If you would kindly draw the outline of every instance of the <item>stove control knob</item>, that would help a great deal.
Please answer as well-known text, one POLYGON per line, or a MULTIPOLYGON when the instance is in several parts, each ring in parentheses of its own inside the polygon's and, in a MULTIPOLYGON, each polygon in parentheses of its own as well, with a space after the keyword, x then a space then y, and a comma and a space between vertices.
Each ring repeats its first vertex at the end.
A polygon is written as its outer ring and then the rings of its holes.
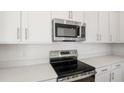
POLYGON ((91 71, 89 71, 88 74, 91 74, 91 71))
POLYGON ((72 77, 73 78, 75 78, 74 74, 72 77))
POLYGON ((69 80, 69 77, 67 77, 67 80, 69 80))

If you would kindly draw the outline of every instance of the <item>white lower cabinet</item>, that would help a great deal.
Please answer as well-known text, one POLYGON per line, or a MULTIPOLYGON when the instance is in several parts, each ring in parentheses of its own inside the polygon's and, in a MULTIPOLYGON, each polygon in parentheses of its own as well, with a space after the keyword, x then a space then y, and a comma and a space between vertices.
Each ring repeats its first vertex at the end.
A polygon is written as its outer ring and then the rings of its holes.
POLYGON ((105 66, 107 67, 104 67, 96 69, 96 73, 97 72, 95 76, 95 82, 109 82, 110 80, 110 68, 112 67, 109 66, 105 66))
POLYGON ((111 74, 111 82, 121 82, 122 80, 122 64, 120 63, 116 63, 118 64, 114 64, 112 65, 111 74))
POLYGON ((115 69, 117 70, 113 70, 111 73, 111 82, 121 82, 122 80, 122 76, 121 69, 115 69))
POLYGON ((122 82, 122 63, 115 63, 117 64, 113 64, 109 66, 107 66, 100 68, 96 69, 96 73, 97 72, 95 76, 95 82, 122 82))

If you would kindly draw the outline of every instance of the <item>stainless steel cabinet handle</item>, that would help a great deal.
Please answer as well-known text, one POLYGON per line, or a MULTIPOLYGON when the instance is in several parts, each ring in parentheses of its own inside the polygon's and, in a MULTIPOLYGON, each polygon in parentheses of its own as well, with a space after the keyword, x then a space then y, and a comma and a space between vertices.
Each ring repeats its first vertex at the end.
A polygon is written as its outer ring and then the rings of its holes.
POLYGON ((117 65, 116 66, 116 67, 120 67, 122 65, 119 64, 117 65))
POLYGON ((109 82, 111 82, 111 74, 110 72, 109 82))
POLYGON ((28 30, 29 29, 25 28, 25 40, 29 39, 28 38, 28 30))
POLYGON ((17 27, 17 40, 21 39, 20 38, 20 29, 21 28, 17 27))
POLYGON ((112 80, 114 80, 114 73, 112 73, 112 80))

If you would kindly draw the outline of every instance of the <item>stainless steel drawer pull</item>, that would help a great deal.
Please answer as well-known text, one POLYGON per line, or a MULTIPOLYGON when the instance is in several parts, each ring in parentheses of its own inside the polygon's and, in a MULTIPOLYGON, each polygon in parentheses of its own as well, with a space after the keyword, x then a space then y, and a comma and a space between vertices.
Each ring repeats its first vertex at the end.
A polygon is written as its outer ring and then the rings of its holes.
POLYGON ((102 37, 100 33, 100 42, 102 39, 102 37))
POLYGON ((117 65, 116 66, 116 67, 120 67, 122 65, 119 64, 117 65))
POLYGON ((17 27, 17 40, 21 39, 20 38, 20 29, 21 28, 17 27))

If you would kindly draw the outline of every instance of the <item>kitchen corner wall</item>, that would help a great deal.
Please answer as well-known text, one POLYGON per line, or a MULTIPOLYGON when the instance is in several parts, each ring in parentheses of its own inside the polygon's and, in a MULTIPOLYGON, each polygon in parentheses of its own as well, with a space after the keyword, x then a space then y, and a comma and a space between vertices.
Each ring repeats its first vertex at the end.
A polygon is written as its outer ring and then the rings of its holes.
POLYGON ((112 46, 112 54, 117 55, 124 56, 124 44, 114 44, 110 45, 112 46))
POLYGON ((0 45, 0 67, 2 67, 17 66, 24 65, 37 64, 49 62, 49 51, 54 50, 61 50, 76 49, 78 50, 79 58, 85 58, 97 56, 109 54, 111 53, 111 45, 109 44, 84 44, 75 42, 71 43, 66 43, 66 42, 64 43, 59 43, 47 44, 43 44, 27 45, 0 45))

